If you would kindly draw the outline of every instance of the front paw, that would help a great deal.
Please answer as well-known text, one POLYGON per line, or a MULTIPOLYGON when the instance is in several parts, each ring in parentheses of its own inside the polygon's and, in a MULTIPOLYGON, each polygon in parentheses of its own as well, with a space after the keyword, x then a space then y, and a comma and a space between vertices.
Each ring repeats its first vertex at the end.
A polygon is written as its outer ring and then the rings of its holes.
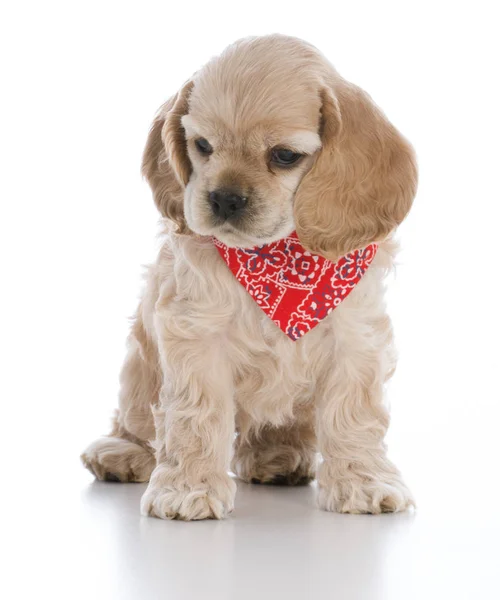
POLYGON ((323 464, 318 479, 318 505, 324 510, 341 513, 360 514, 364 513, 377 514, 388 512, 399 512, 407 510, 411 506, 415 506, 414 499, 396 469, 390 471, 376 472, 369 476, 347 469, 332 473, 330 469, 323 464))
POLYGON ((154 472, 149 485, 141 500, 141 513, 146 516, 152 516, 164 519, 178 519, 187 521, 209 519, 223 519, 233 511, 236 485, 229 475, 207 475, 198 483, 188 482, 182 475, 176 474, 160 465, 154 472))

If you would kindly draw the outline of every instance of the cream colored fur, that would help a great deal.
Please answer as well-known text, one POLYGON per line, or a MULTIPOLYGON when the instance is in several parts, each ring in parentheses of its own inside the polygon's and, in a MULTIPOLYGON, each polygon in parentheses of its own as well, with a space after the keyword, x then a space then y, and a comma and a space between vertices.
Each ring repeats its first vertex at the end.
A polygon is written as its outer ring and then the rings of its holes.
POLYGON ((165 222, 165 239, 156 264, 149 268, 145 290, 129 340, 129 353, 122 372, 120 402, 112 435, 94 442, 81 457, 97 478, 125 481, 150 481, 141 503, 142 514, 187 520, 224 517, 233 510, 236 485, 228 473, 229 469, 246 482, 301 484, 317 477, 319 506, 325 510, 354 513, 400 511, 414 503, 395 466, 387 459, 384 438, 390 420, 384 402, 384 385, 396 367, 391 326, 384 304, 384 277, 392 266, 395 250, 390 234, 409 210, 415 190, 416 174, 411 148, 362 91, 341 79, 321 55, 306 43, 280 35, 239 41, 190 80, 179 94, 164 105, 153 125, 144 157, 144 169, 165 222), (376 239, 382 243, 374 261, 354 291, 319 326, 294 343, 260 310, 219 257, 210 236, 215 235, 230 245, 276 239, 291 232, 299 223, 304 245, 332 257, 376 239), (256 215, 239 229, 211 224, 206 205, 207 192, 222 181, 251 190, 256 215), (265 167, 266 146, 280 144, 282 139, 309 145, 311 152, 294 171, 283 173, 265 167), (197 155, 192 143, 197 134, 206 136, 215 147, 210 161, 197 155), (240 95, 246 76, 257 80, 246 91, 252 98, 240 95))

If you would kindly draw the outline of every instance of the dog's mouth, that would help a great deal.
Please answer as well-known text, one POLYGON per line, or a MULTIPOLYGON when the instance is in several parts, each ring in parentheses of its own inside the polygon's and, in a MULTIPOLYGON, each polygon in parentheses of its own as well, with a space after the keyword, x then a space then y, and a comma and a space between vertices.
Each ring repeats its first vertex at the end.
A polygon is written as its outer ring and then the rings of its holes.
POLYGON ((247 233, 231 223, 225 223, 213 229, 213 236, 226 245, 230 247, 251 248, 259 245, 263 242, 258 241, 257 237, 247 233))
POLYGON ((255 227, 255 231, 247 227, 245 228, 238 224, 227 222, 214 227, 213 236, 226 245, 230 247, 251 248, 274 242, 287 236, 294 230, 294 226, 283 219, 278 222, 273 228, 266 230, 261 227, 255 227))

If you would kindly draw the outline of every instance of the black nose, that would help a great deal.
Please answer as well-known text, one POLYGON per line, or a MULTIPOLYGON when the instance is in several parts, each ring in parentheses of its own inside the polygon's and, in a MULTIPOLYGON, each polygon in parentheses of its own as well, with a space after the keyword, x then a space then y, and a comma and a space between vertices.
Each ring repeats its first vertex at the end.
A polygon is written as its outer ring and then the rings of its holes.
POLYGON ((241 211, 247 203, 247 198, 233 193, 233 192, 222 190, 217 190, 209 193, 209 200, 213 213, 217 216, 225 220, 233 216, 241 211))

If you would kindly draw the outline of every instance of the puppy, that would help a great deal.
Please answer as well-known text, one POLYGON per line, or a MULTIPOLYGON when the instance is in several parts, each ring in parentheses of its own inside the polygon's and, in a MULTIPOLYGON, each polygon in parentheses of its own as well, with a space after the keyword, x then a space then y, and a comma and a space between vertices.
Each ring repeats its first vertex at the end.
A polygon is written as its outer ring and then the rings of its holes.
MULTIPOLYGON (((384 438, 390 418, 383 401, 384 385, 395 369, 392 329, 384 305, 384 277, 394 261, 393 233, 410 209, 416 191, 417 173, 413 150, 364 91, 343 79, 314 47, 295 38, 274 35, 239 40, 194 75, 160 110, 150 130, 142 165, 165 225, 165 238, 156 263, 148 269, 146 287, 129 336, 129 351, 121 375, 119 406, 111 434, 94 442, 81 456, 86 467, 100 480, 150 483, 140 503, 143 515, 190 520, 224 517, 233 510, 236 485, 228 473, 230 469, 244 482, 302 485, 317 477, 319 507, 343 513, 379 513, 405 510, 414 502, 396 467, 387 459, 384 438), (324 264, 334 270, 360 249, 372 248, 372 260, 355 285, 326 311, 328 315, 309 331, 281 328, 236 277, 222 256, 276 244, 295 242, 311 264, 324 264)), ((294 288, 303 293, 300 281, 294 288)))

